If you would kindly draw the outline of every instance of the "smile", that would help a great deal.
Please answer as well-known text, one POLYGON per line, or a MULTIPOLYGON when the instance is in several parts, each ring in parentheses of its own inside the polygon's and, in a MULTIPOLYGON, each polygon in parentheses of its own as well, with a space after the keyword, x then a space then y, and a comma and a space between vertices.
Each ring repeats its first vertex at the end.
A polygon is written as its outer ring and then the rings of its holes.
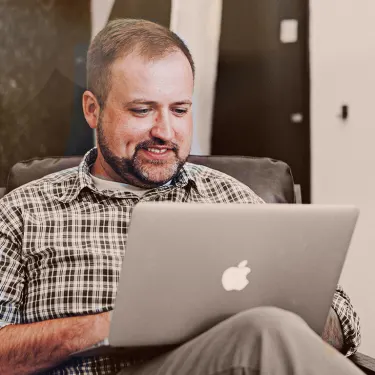
POLYGON ((147 159, 152 160, 166 160, 171 158, 173 154, 173 150, 168 148, 163 148, 151 147, 149 148, 145 148, 142 150, 147 159))
POLYGON ((151 148, 146 149, 150 152, 160 154, 166 153, 166 152, 170 150, 166 149, 163 149, 151 148))

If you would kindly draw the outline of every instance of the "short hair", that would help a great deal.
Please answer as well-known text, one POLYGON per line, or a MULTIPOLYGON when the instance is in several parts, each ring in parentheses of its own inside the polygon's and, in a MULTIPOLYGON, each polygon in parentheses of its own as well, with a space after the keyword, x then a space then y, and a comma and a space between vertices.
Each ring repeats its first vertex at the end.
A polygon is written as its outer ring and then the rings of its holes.
POLYGON ((187 58, 191 66, 194 78, 195 72, 194 61, 188 48, 181 38, 176 34, 167 28, 154 22, 140 19, 118 19, 108 23, 96 36, 91 43, 87 55, 87 89, 91 91, 96 97, 101 107, 104 107, 108 95, 111 87, 111 66, 117 58, 125 56, 136 50, 141 56, 151 60, 161 58, 170 53, 180 50, 187 58))

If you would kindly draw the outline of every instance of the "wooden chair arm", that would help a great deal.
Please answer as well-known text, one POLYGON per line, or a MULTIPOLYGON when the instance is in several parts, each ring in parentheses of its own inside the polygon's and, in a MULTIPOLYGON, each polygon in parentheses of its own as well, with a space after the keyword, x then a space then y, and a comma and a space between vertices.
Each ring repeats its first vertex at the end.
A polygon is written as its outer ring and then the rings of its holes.
POLYGON ((375 359, 369 356, 365 355, 361 353, 357 353, 349 357, 350 360, 366 374, 369 375, 375 375, 375 359))

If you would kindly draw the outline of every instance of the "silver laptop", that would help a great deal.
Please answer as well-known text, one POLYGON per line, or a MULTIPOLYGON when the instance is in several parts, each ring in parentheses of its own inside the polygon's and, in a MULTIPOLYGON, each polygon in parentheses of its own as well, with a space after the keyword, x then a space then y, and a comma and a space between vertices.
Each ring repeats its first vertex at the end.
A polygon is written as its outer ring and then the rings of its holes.
POLYGON ((356 207, 306 205, 270 205, 157 203, 139 203, 134 208, 115 306, 111 319, 109 338, 95 347, 74 355, 95 355, 106 352, 111 348, 139 348, 180 344, 192 338, 232 315, 244 310, 259 306, 274 306, 294 312, 302 317, 317 334, 322 334, 337 283, 341 273, 359 212, 356 207))

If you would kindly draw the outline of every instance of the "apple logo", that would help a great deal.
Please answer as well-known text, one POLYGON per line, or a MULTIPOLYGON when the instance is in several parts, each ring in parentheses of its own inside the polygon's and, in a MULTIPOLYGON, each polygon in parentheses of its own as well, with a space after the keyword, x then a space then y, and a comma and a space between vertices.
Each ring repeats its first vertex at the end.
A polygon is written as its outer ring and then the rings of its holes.
POLYGON ((222 276, 222 282, 223 288, 227 291, 234 291, 232 290, 240 291, 244 289, 248 285, 249 281, 248 282, 247 275, 252 271, 247 265, 248 261, 244 260, 239 263, 237 267, 231 267, 225 270, 222 276))

